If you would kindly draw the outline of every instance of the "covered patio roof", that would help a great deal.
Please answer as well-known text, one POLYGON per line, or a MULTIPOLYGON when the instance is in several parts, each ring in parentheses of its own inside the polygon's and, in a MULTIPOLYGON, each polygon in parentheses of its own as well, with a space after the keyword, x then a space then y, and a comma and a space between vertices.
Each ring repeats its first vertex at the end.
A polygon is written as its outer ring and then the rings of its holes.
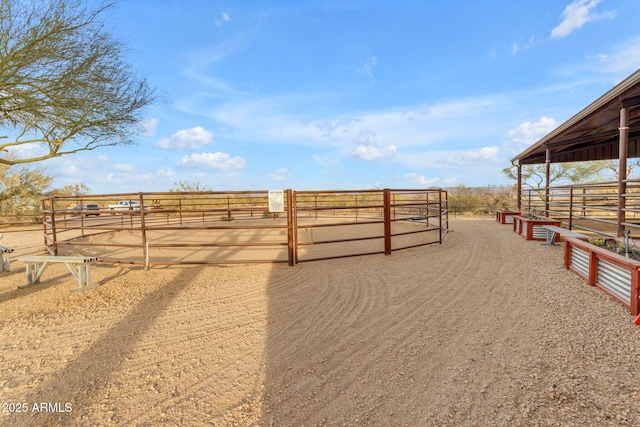
POLYGON ((640 157, 640 69, 595 101, 527 149, 512 159, 513 165, 545 164, 548 155, 551 163, 620 159, 620 127, 621 110, 626 108, 628 115, 628 143, 626 157, 640 157))

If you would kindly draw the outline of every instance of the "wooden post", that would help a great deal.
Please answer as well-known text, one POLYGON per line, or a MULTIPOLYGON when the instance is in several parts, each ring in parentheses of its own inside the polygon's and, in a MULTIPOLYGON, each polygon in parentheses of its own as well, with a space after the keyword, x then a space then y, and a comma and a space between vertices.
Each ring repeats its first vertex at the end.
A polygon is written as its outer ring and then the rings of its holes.
POLYGON ((391 232, 391 190, 387 188, 383 190, 383 198, 384 234, 384 249, 386 255, 390 255, 392 251, 391 232))
POLYGON ((624 106, 620 111, 619 142, 619 163, 618 186, 617 226, 617 236, 622 238, 625 228, 623 224, 626 219, 625 215, 626 199, 624 195, 626 192, 626 182, 628 137, 629 133, 628 118, 628 110, 624 106))

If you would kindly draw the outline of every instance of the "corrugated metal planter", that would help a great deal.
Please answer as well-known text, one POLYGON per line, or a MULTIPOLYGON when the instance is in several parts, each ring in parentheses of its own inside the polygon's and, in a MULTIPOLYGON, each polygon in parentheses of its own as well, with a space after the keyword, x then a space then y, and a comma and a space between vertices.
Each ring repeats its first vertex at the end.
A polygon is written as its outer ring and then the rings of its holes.
MULTIPOLYGON (((537 217, 533 219, 520 216, 513 216, 513 231, 522 236, 527 240, 535 240, 546 241, 547 237, 547 231, 541 227, 547 225, 554 225, 560 227, 561 225, 561 221, 550 218, 542 217, 537 217)), ((556 235, 556 242, 560 242, 560 236, 556 235)))
POLYGON ((518 211, 511 211, 497 210, 496 213, 496 221, 501 224, 513 224, 513 217, 518 216, 522 213, 518 211))
POLYGON ((587 281, 589 285, 597 287, 623 304, 635 315, 640 314, 640 262, 615 253, 609 250, 575 238, 566 238, 564 248, 564 264, 566 268, 572 271, 587 281))

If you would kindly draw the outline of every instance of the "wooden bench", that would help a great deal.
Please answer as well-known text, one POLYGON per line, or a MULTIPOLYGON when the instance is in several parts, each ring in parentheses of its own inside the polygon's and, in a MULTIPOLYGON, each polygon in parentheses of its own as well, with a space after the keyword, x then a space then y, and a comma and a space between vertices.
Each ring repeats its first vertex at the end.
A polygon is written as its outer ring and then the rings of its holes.
POLYGON ((77 291, 91 289, 99 286, 99 283, 92 283, 91 276, 91 264, 99 259, 97 257, 83 256, 29 256, 18 259, 26 264, 27 284, 19 286, 20 289, 38 283, 46 267, 51 263, 64 263, 72 274, 78 283, 78 288, 72 290, 77 291))
POLYGON ((13 248, 12 248, 5 246, 0 245, 0 272, 6 271, 10 271, 10 254, 14 251, 13 248))
POLYGON ((541 227, 547 231, 547 239, 545 245, 555 245, 556 236, 559 234, 564 236, 577 238, 584 239, 589 238, 586 235, 579 233, 560 227, 552 225, 546 225, 541 227))

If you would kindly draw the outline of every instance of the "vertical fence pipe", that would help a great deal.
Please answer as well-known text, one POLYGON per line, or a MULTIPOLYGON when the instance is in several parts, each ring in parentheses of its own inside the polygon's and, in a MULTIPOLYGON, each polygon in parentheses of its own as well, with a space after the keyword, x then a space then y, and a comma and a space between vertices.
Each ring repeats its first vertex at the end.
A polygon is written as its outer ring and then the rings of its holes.
POLYGON ((385 254, 387 255, 391 254, 392 250, 391 235, 391 189, 383 189, 383 202, 384 232, 384 244, 385 254))
POLYGON ((573 201, 574 187, 572 184, 569 189, 569 221, 568 226, 570 231, 572 229, 573 209, 573 201))
MULTIPOLYGON (((439 243, 441 244, 443 239, 443 235, 442 224, 443 226, 442 217, 442 212, 443 214, 442 205, 442 191, 439 190, 438 193, 439 197, 438 204, 439 212, 438 216, 439 220, 439 243)), ((428 200, 428 195, 427 198, 428 200)))
POLYGON ((444 192, 445 198, 445 205, 446 213, 445 211, 446 227, 447 233, 448 235, 449 221, 449 214, 448 195, 448 191, 445 190, 444 192))
POLYGON ((518 161, 517 170, 517 200, 516 205, 517 211, 521 211, 522 209, 522 167, 518 161))
POLYGON ((44 244, 47 249, 48 247, 47 235, 46 216, 46 205, 44 197, 41 201, 42 220, 44 237, 44 244))
POLYGON ((56 224, 55 213, 54 200, 52 196, 48 199, 50 200, 51 216, 52 240, 53 238, 53 255, 57 256, 58 254, 57 236, 56 229, 56 224))
POLYGON ((79 199, 79 204, 76 206, 79 206, 80 218, 81 232, 81 236, 85 237, 85 231, 84 220, 85 216, 82 212, 84 208, 83 200, 81 199, 79 199))
POLYGON ((549 216, 550 188, 550 178, 551 170, 550 172, 551 156, 551 150, 548 148, 546 148, 546 158, 545 163, 546 167, 545 180, 545 216, 547 217, 549 216))
MULTIPOLYGON (((148 251, 146 231, 145 221, 144 202, 143 193, 139 193, 139 210, 141 230, 142 245, 143 253, 143 259, 148 259, 148 251)), ((132 213, 132 219, 133 217, 133 211, 132 213)))
POLYGON ((620 111, 619 144, 619 162, 618 185, 617 227, 617 236, 622 238, 625 227, 622 223, 626 220, 625 216, 626 200, 624 195, 626 192, 627 157, 629 128, 628 119, 629 121, 628 109, 623 107, 620 111))
POLYGON ((290 189, 285 190, 286 202, 287 228, 288 257, 289 266, 295 266, 295 247, 294 234, 296 231, 294 225, 294 218, 293 199, 292 190, 290 189))
POLYGON ((293 226, 294 233, 293 237, 294 241, 294 263, 297 264, 298 262, 298 226, 297 221, 298 217, 297 212, 297 194, 294 190, 292 192, 293 226))

